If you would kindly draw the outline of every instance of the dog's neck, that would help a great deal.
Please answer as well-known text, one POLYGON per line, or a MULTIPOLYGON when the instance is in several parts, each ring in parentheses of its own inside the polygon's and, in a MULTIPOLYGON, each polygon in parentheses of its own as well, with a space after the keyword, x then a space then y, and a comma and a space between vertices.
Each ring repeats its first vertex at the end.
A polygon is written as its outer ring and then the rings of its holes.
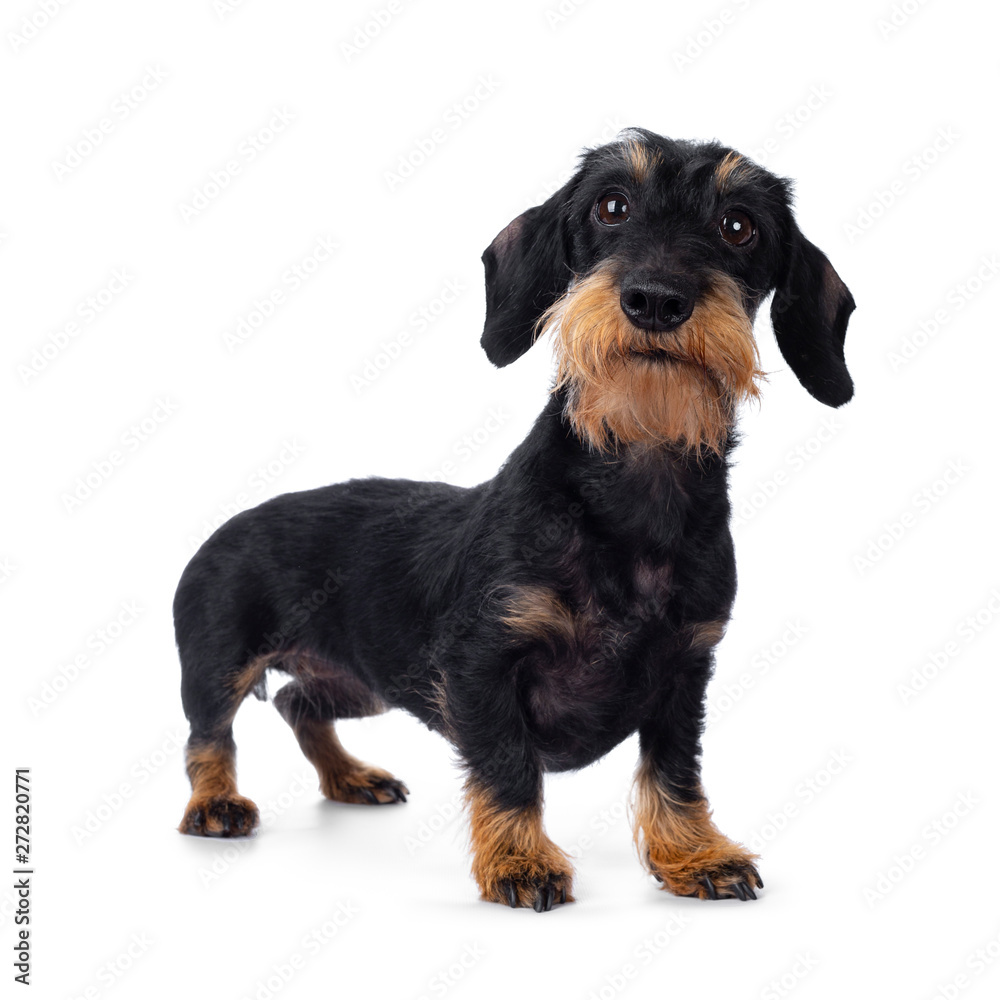
POLYGON ((685 530, 689 518, 676 515, 690 511, 696 516, 699 529, 714 530, 728 523, 727 472, 726 451, 736 443, 735 431, 731 429, 720 455, 711 450, 690 451, 657 441, 620 443, 601 451, 579 436, 565 414, 566 390, 556 389, 529 435, 508 461, 513 480, 524 475, 544 489, 554 519, 586 519, 594 527, 606 529, 607 536, 620 550, 631 549, 636 560, 645 558, 649 552, 669 549, 678 542, 678 532, 685 530))

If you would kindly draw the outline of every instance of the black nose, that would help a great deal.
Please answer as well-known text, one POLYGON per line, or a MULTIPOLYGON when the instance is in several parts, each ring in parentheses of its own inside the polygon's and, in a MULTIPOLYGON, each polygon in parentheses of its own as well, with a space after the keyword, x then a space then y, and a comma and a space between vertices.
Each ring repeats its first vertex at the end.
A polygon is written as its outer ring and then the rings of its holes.
POLYGON ((642 277, 633 278, 629 276, 624 279, 621 286, 620 303, 622 310, 632 323, 641 328, 654 331, 671 331, 690 317, 693 310, 694 296, 693 291, 678 279, 665 280, 642 277))

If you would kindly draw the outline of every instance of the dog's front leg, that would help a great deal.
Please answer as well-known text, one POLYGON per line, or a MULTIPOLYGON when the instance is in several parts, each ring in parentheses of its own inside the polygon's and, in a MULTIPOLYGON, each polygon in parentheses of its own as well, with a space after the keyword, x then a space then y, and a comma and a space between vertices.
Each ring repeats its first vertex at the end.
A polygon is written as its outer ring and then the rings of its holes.
POLYGON ((473 857, 472 871, 484 900, 533 908, 539 912, 549 910, 556 904, 572 901, 572 867, 567 856, 543 831, 541 774, 518 753, 514 760, 506 759, 497 766, 479 766, 471 768, 465 787, 469 817, 473 857))
POLYGON ((642 862, 662 884, 663 888, 677 895, 711 899, 728 898, 751 899, 763 884, 754 864, 758 857, 722 834, 715 825, 700 780, 700 735, 703 715, 702 698, 709 670, 695 670, 688 674, 657 715, 640 726, 640 758, 635 778, 634 837, 642 862))

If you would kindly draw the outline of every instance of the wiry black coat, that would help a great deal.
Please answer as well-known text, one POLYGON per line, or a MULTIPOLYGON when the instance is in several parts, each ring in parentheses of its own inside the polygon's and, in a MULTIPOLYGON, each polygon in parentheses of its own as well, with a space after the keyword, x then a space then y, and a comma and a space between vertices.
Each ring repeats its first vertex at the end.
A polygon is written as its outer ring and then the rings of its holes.
POLYGON ((724 459, 695 461, 660 451, 621 459, 592 453, 566 429, 557 393, 494 479, 473 488, 390 479, 365 479, 278 497, 227 521, 191 560, 178 589, 174 612, 184 670, 182 694, 194 735, 209 735, 228 695, 227 678, 257 656, 301 649, 353 673, 387 703, 407 709, 431 727, 447 732, 472 770, 489 774, 501 798, 512 805, 535 795, 539 771, 577 768, 593 762, 637 729, 643 719, 669 712, 682 684, 703 685, 708 662, 702 654, 685 659, 692 624, 727 619, 736 590, 724 459), (518 586, 551 587, 569 607, 585 614, 600 609, 590 646, 572 648, 555 635, 550 643, 518 643, 502 620, 504 597, 518 586), (442 681, 448 696, 444 706, 438 694, 442 681))

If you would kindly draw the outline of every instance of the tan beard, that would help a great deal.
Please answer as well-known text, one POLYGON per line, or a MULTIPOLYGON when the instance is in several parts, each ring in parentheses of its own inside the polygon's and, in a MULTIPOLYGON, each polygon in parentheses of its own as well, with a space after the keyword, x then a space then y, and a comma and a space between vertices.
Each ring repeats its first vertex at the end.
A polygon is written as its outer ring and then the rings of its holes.
POLYGON ((689 452, 705 449, 721 455, 741 402, 759 399, 759 384, 764 378, 752 329, 752 318, 746 313, 738 285, 726 275, 716 274, 705 292, 701 294, 689 320, 657 339, 632 325, 621 310, 618 280, 611 267, 603 267, 576 282, 539 320, 539 334, 552 333, 559 366, 554 391, 565 388, 569 394, 565 413, 578 436, 599 451, 615 450, 618 443, 668 444, 689 452))

